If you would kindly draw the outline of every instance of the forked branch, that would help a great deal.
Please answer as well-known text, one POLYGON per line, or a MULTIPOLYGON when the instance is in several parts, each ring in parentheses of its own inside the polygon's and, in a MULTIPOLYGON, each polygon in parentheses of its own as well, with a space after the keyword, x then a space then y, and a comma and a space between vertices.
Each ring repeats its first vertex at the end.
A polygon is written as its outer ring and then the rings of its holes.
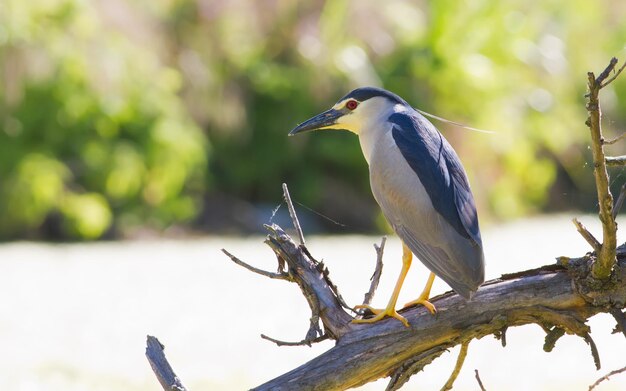
POLYGON ((597 254, 597 259, 592 269, 594 278, 601 279, 607 279, 610 275, 615 262, 615 251, 617 244, 616 236, 617 226, 613 213, 613 198, 609 186, 609 180, 606 163, 615 164, 617 159, 607 160, 604 149, 605 144, 601 124, 602 114, 599 96, 600 90, 605 87, 614 80, 624 70, 624 65, 617 71, 613 77, 609 78, 618 62, 617 58, 612 58, 605 70, 597 78, 592 71, 588 73, 588 85, 587 104, 588 118, 586 122, 590 130, 594 168, 594 172, 599 208, 599 215, 603 229, 602 243, 597 254))

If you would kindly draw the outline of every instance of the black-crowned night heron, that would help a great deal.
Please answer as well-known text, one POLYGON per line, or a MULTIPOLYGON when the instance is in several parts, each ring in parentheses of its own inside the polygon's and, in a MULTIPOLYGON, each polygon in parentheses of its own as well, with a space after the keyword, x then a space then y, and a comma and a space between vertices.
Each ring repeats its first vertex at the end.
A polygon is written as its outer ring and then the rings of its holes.
POLYGON ((342 98, 330 109, 302 123, 291 131, 290 135, 313 130, 348 130, 358 135, 363 154, 369 165, 370 181, 372 192, 388 222, 403 242, 403 266, 392 295, 386 308, 379 310, 363 305, 376 315, 371 318, 354 320, 359 323, 377 322, 387 316, 394 317, 408 326, 408 321, 396 312, 395 307, 403 282, 411 264, 413 253, 430 269, 431 273, 425 288, 417 300, 410 302, 406 306, 422 304, 433 314, 437 310, 428 300, 435 275, 440 277, 464 298, 469 300, 484 280, 484 258, 476 208, 464 169, 455 151, 443 136, 431 123, 399 96, 383 89, 365 87, 356 89, 342 98))

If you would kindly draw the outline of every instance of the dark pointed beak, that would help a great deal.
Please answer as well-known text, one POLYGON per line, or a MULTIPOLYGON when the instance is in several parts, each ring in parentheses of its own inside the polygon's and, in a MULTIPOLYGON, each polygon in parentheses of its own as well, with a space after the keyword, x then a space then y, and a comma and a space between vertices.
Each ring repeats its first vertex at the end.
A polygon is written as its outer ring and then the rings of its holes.
POLYGON ((308 131, 311 131, 320 129, 336 124, 337 120, 343 115, 342 111, 333 109, 330 109, 300 124, 292 130, 290 131, 289 136, 308 131))

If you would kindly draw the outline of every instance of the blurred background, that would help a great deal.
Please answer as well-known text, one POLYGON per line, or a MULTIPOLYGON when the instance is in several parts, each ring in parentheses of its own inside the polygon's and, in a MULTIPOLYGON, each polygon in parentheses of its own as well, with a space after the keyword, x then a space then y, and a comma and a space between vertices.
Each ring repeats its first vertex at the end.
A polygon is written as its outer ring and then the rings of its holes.
MULTIPOLYGON (((471 179, 482 220, 498 221, 537 213, 577 209, 592 211, 595 205, 584 103, 587 70, 601 71, 613 55, 626 61, 626 3, 619 1, 549 0, 534 5, 524 1, 332 1, 100 0, 3 0, 0 9, 0 239, 72 240, 131 237, 142 232, 192 231, 234 234, 257 231, 281 200, 281 182, 289 183, 294 200, 342 225, 304 209, 302 218, 308 222, 309 231, 378 232, 386 228, 369 190, 367 168, 355 136, 342 132, 286 138, 291 127, 330 106, 352 88, 365 85, 384 86, 422 110, 471 126, 497 131, 489 136, 435 121, 460 154, 471 179)), ((626 123, 626 78, 622 78, 602 92, 606 137, 620 134, 626 123)), ((624 153, 623 143, 610 148, 612 154, 624 153)))
MULTIPOLYGON (((143 357, 144 334, 154 333, 167 345, 175 366, 192 389, 244 389, 257 385, 330 348, 330 343, 313 348, 277 348, 257 336, 263 332, 280 339, 300 340, 308 326, 308 309, 296 289, 264 280, 230 264, 219 250, 224 247, 249 262, 273 271, 275 258, 262 242, 262 224, 271 220, 288 226, 280 183, 287 182, 313 253, 326 260, 349 304, 358 303, 367 288, 375 257, 371 245, 389 231, 369 189, 367 168, 355 136, 344 131, 287 138, 290 128, 329 107, 353 88, 366 85, 381 86, 399 94, 417 108, 469 126, 496 131, 489 135, 434 121, 460 155, 470 178, 484 233, 488 277, 551 263, 556 255, 579 256, 589 249, 568 221, 575 216, 595 213, 596 205, 585 107, 586 71, 603 71, 612 55, 626 61, 626 2, 617 0, 467 1, 340 0, 299 2, 284 0, 0 0, 0 242, 0 367, 0 388, 21 390, 102 389, 153 390, 158 386, 143 357), (172 280, 185 286, 173 290, 172 280)), ((608 370, 623 366, 624 337, 611 334, 612 319, 596 317, 591 324, 603 359, 603 371, 595 372, 585 344, 571 336, 550 355, 541 352, 542 332, 529 327, 513 330, 506 350, 496 341, 475 341, 457 389, 477 389, 472 369, 479 369, 488 389, 584 389, 608 370)), ((605 137, 612 138, 626 131, 626 74, 601 92, 605 137)), ((455 351, 439 360, 406 389, 437 389, 444 383, 456 358, 455 351)), ((399 243, 391 238, 376 306, 385 304, 399 268, 399 243)), ((413 299, 428 273, 418 264, 400 301, 413 299)), ((615 192, 626 180, 623 169, 611 169, 611 185, 615 192)), ((626 378, 605 383, 603 390, 626 389, 626 378)), ((611 155, 626 154, 625 143, 607 147, 611 155)), ((596 233, 600 229, 593 216, 582 219, 596 233)), ((435 294, 449 289, 438 281, 435 294)), ((363 389, 382 389, 381 382, 363 389)))

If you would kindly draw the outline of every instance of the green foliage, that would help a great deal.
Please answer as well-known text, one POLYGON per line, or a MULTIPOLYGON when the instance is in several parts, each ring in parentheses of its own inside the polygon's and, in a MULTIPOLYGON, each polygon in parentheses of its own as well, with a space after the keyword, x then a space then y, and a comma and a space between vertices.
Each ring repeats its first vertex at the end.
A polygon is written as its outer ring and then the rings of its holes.
POLYGON ((4 131, 0 133, 0 216, 0 235, 7 238, 31 235, 52 215, 61 216, 61 237, 90 239, 100 237, 116 222, 125 221, 127 226, 150 223, 160 225, 189 220, 198 213, 199 197, 202 193, 207 144, 204 136, 188 115, 177 94, 181 86, 181 73, 163 64, 151 51, 126 41, 120 32, 108 31, 96 15, 96 10, 81 2, 69 1, 9 1, 8 7, 11 12, 3 17, 2 24, 8 27, 5 44, 0 47, 6 79, 2 105, 4 131))
MULTIPOLYGON (((399 94, 419 108, 476 127, 496 130, 495 136, 473 133, 445 124, 436 124, 457 149, 470 175, 482 216, 516 217, 533 211, 578 206, 593 208, 593 199, 584 112, 585 71, 602 69, 613 54, 625 61, 626 7, 611 1, 551 0, 533 4, 520 0, 505 2, 490 0, 414 2, 400 1, 252 2, 243 0, 224 2, 185 0, 86 2, 75 0, 9 0, 0 5, 0 125, 0 238, 34 236, 58 216, 63 238, 95 238, 145 225, 161 228, 198 219, 204 201, 219 193, 222 199, 274 204, 280 199, 280 183, 288 182, 295 199, 358 230, 379 226, 368 183, 367 169, 355 137, 348 134, 313 134, 290 139, 285 136, 293 126, 328 107, 349 90, 360 85, 381 85, 399 94)), ((605 93, 608 136, 626 127, 626 81, 620 80, 605 93)), ((237 220, 237 208, 224 205, 230 219, 237 220)))

